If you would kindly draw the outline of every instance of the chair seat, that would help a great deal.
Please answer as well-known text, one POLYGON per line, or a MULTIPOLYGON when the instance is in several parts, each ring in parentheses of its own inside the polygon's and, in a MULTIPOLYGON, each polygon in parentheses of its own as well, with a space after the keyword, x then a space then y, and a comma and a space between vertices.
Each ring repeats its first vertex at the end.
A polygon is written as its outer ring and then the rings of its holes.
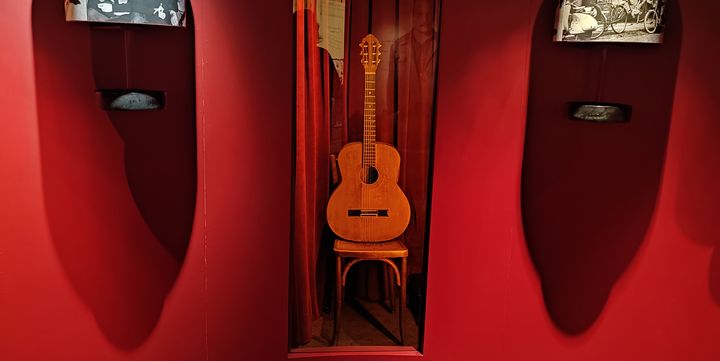
POLYGON ((356 242, 336 239, 334 246, 334 250, 337 255, 341 257, 350 257, 358 259, 372 259, 395 258, 403 258, 408 257, 408 250, 402 242, 395 240, 383 242, 356 242))

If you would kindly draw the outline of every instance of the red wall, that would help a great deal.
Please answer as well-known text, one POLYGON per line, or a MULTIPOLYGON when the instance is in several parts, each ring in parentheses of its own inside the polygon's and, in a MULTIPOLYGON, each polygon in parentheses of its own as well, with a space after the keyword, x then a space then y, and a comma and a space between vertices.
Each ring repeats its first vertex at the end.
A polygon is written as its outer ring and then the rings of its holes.
MULTIPOLYGON (((720 53, 714 46, 712 23, 704 15, 719 12, 720 3, 681 0, 684 23, 681 53, 666 164, 657 208, 645 241, 614 288, 598 321, 580 337, 565 337, 550 322, 522 233, 519 195, 532 25, 540 0, 522 2, 446 0, 443 5, 436 152, 431 232, 425 358, 429 360, 645 360, 717 360, 720 356, 720 246, 714 221, 720 192, 714 189, 720 150, 713 135, 720 132, 713 105, 720 90, 720 73, 715 69, 720 53)), ((13 14, 0 23, 3 44, 0 59, 0 125, 0 153, 2 205, 0 249, 0 355, 3 360, 286 360, 292 97, 291 19, 289 2, 195 1, 196 29, 198 165, 198 200, 192 238, 182 268, 165 302, 157 325, 142 345, 129 351, 117 348, 102 334, 90 308, 73 288, 60 261, 46 218, 41 173, 34 58, 48 55, 33 52, 30 1, 2 1, 0 14, 13 14)), ((117 277, 123 279, 133 264, 118 267, 117 277)), ((367 357, 349 356, 343 360, 359 360, 367 357)))

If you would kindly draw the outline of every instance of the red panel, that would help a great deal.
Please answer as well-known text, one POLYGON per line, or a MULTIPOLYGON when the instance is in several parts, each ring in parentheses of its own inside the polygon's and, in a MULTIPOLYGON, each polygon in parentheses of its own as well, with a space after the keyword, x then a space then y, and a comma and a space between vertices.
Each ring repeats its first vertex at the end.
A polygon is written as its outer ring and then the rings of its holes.
POLYGON ((279 360, 287 358, 288 340, 288 307, 291 198, 292 142, 292 9, 289 2, 206 1, 202 3, 203 13, 196 16, 203 39, 199 49, 205 64, 200 82, 204 100, 202 115, 205 123, 207 224, 208 298, 209 356, 211 360, 279 360))
MULTIPOLYGON (((8 189, 7 202, 18 202, 2 220, 26 227, 5 234, 9 258, 19 263, 2 273, 9 275, 6 291, 14 295, 2 309, 11 310, 3 326, 13 331, 2 341, 9 340, 10 360, 77 360, 148 359, 157 359, 159 353, 174 358, 203 356, 202 329, 199 294, 180 274, 182 268, 197 266, 198 262, 185 261, 195 211, 196 179, 193 30, 151 32, 136 41, 92 36, 107 31, 122 35, 122 30, 93 30, 89 24, 65 23, 62 6, 51 0, 37 0, 22 7, 3 4, 3 12, 13 14, 14 27, 4 33, 24 40, 6 53, 16 58, 5 64, 7 81, 3 81, 2 109, 13 112, 22 99, 35 104, 11 121, 12 131, 4 133, 15 139, 15 149, 2 149, 32 167, 26 174, 8 169, 4 176, 18 177, 8 189), (95 90, 109 86, 157 89, 167 92, 167 105, 163 111, 122 113, 102 111, 96 101, 95 90), (179 348, 170 349, 155 340, 186 339, 179 348), (31 206, 33 211, 22 217, 13 210, 31 206), (123 81, 111 83, 108 73, 123 81), (147 40, 157 40, 160 44, 142 44, 147 40), (27 57, 27 62, 17 63, 17 57, 27 57), (166 318, 175 313, 183 316, 166 318), (128 84, 140 77, 139 83, 128 84)), ((191 278, 202 278, 201 269, 189 274, 191 278)))
POLYGON ((646 45, 619 46, 615 44, 559 44, 548 41, 547 30, 553 26, 556 2, 546 2, 539 13, 534 29, 530 74, 530 91, 524 153, 522 187, 522 206, 525 237, 542 285, 544 300, 555 325, 567 335, 576 335, 585 332, 601 313, 616 281, 622 276, 642 244, 654 212, 664 165, 676 79, 682 26, 675 2, 668 7, 667 25, 670 30, 662 46, 646 45), (633 108, 627 123, 602 123, 570 120, 568 105, 572 101, 628 104, 633 108))
MULTIPOLYGON (((712 296, 718 287, 710 267, 718 264, 712 202, 702 202, 703 197, 717 197, 713 167, 720 155, 713 145, 717 126, 713 107, 720 82, 720 73, 715 69, 720 51, 712 46, 713 22, 700 20, 720 10, 715 2, 681 1, 685 22, 667 160, 657 209, 647 237, 616 286, 593 328, 578 337, 566 337, 550 322, 522 233, 519 195, 532 23, 540 1, 444 1, 441 37, 436 153, 430 249, 425 360, 715 360, 720 358, 720 306, 712 296)), ((0 355, 5 360, 206 360, 286 360, 292 99, 291 15, 288 2, 194 1, 197 51, 199 198, 195 226, 183 268, 168 295, 158 323, 140 348, 122 351, 104 336, 89 308, 67 278, 48 226, 43 200, 39 131, 33 59, 50 55, 33 51, 30 1, 0 1, 0 14, 13 14, 0 23, 3 45, 0 61, 0 141, 2 207, 0 249, 0 355)), ((334 357, 338 360, 365 360, 368 356, 334 357)), ((58 112, 74 112, 58 102, 58 112)), ((376 360, 407 359, 379 355, 376 360)))

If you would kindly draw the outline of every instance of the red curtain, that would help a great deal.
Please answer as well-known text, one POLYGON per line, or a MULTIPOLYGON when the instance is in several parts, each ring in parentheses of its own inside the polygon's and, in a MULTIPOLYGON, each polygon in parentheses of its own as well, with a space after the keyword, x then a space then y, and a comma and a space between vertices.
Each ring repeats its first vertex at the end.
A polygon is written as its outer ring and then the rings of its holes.
MULTIPOLYGON (((319 299, 322 295, 326 271, 333 271, 322 259, 332 256, 332 238, 325 234, 325 211, 330 189, 329 154, 336 154, 344 143, 362 140, 364 71, 360 62, 358 44, 367 33, 374 33, 383 44, 383 55, 378 74, 378 140, 395 146, 401 155, 400 185, 409 199, 412 209, 412 220, 402 239, 409 249, 409 273, 421 273, 423 269, 430 167, 430 155, 434 114, 434 100, 437 41, 437 0, 346 0, 346 49, 342 83, 334 71, 334 67, 326 52, 318 47, 318 29, 316 21, 314 0, 297 0, 298 9, 308 9, 296 12, 296 146, 294 192, 294 234, 292 254, 291 298, 292 346, 304 344, 312 338, 312 321, 319 316, 319 299)), ((372 276, 354 284, 361 285, 359 292, 368 298, 379 299, 380 290, 372 276)))
POLYGON ((317 282, 321 279, 315 274, 321 238, 325 222, 324 211, 329 192, 328 150, 329 138, 329 103, 327 73, 327 55, 316 46, 318 42, 318 30, 316 22, 314 1, 305 9, 304 0, 298 0, 298 11, 296 11, 296 99, 295 144, 294 215, 292 253, 291 302, 292 342, 294 346, 308 342, 312 335, 312 322, 319 314, 317 291, 317 282))
POLYGON ((405 7, 405 18, 410 28, 395 41, 388 57, 389 75, 387 100, 388 108, 393 110, 394 142, 401 155, 402 163, 400 177, 400 185, 408 197, 411 205, 413 218, 402 238, 409 249, 409 273, 421 273, 423 268, 427 221, 427 207, 428 203, 434 107, 437 60, 437 49, 438 37, 437 33, 436 4, 435 0, 419 0, 405 7))

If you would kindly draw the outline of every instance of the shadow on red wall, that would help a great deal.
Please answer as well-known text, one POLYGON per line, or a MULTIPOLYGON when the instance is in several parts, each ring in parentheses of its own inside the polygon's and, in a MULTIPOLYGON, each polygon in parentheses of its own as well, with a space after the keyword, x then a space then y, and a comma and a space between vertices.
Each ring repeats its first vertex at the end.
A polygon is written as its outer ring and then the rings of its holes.
POLYGON ((672 109, 681 38, 680 12, 676 2, 671 2, 664 45, 630 44, 572 44, 552 42, 554 13, 559 1, 547 0, 541 7, 534 30, 531 60, 530 89, 522 181, 522 214, 527 245, 541 281, 546 307, 556 326, 564 333, 574 335, 584 332, 598 319, 616 282, 624 273, 642 243, 653 214, 661 179, 672 109), (632 117, 629 123, 604 124, 574 121, 567 118, 569 101, 606 102, 632 105, 632 117))
MULTIPOLYGON (((718 189, 717 180, 720 175, 720 169, 715 164, 720 154, 720 147, 716 139, 719 130, 716 117, 699 116, 692 118, 691 122, 695 123, 692 137, 694 141, 684 145, 682 156, 681 171, 679 176, 678 195, 676 207, 679 226, 687 237, 697 242, 714 248, 710 263, 708 283, 710 295, 716 303, 720 306, 720 227, 718 227, 718 214, 720 214, 720 193, 718 189)), ((713 114, 709 112, 703 114, 713 114)))
MULTIPOLYGON (((718 218, 720 211, 720 189, 717 181, 720 177, 720 168, 717 164, 720 154, 720 144, 717 139, 720 134, 720 125, 716 116, 717 96, 720 92, 720 80, 716 74, 707 70, 716 68, 720 50, 716 47, 704 46, 708 39, 689 37, 689 41, 701 43, 698 48, 703 49, 702 53, 696 52, 685 55, 695 65, 689 68, 690 88, 678 92, 678 97, 682 98, 683 127, 678 130, 683 141, 679 155, 679 165, 676 207, 675 212, 680 228, 687 237, 700 244, 714 248, 709 265, 708 287, 710 295, 716 304, 720 305, 720 230, 718 218)), ((714 23, 702 23, 698 33, 709 34, 714 23)))
POLYGON ((197 184, 194 67, 194 34, 191 22, 187 29, 154 27, 106 26, 64 22, 63 7, 54 0, 34 0, 32 11, 38 125, 43 189, 47 220, 57 255, 70 283, 94 315, 101 330, 112 344, 121 349, 133 349, 142 345, 152 333, 161 315, 165 299, 171 290, 183 264, 193 224, 197 184), (166 108, 160 111, 106 112, 101 109, 95 95, 96 89, 159 89, 166 92, 166 108))

